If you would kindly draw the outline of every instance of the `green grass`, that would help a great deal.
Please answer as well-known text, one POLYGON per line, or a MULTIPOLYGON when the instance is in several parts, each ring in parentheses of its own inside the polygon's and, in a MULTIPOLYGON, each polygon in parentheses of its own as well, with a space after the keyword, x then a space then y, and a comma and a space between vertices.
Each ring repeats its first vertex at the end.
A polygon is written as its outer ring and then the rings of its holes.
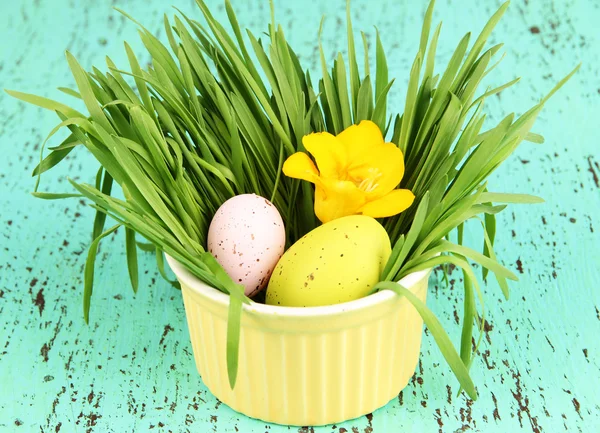
POLYGON ((422 316, 461 385, 472 399, 477 395, 468 371, 476 348, 470 344, 477 317, 480 342, 485 319, 483 295, 470 263, 482 265, 484 280, 492 272, 508 299, 507 279, 517 278, 497 261, 493 248, 497 230, 494 216, 511 203, 536 203, 538 198, 521 194, 501 194, 487 191, 486 180, 523 140, 542 142, 542 137, 529 131, 547 99, 570 78, 577 68, 558 83, 543 100, 519 117, 509 114, 495 126, 483 131, 485 99, 515 84, 518 80, 478 93, 480 81, 496 67, 501 44, 486 48, 487 39, 509 5, 505 2, 491 18, 472 45, 468 33, 459 43, 444 71, 435 73, 435 52, 441 28, 438 24, 431 35, 433 0, 426 11, 419 46, 410 72, 403 114, 389 114, 386 98, 394 80, 390 78, 384 50, 377 32, 375 63, 364 49, 364 76, 360 75, 349 4, 347 11, 348 58, 338 54, 330 68, 320 42, 321 78, 314 83, 287 42, 273 12, 267 34, 259 38, 241 30, 229 1, 224 2, 231 29, 227 31, 201 0, 197 0, 204 24, 180 13, 171 20, 164 16, 167 46, 123 11, 119 11, 139 26, 140 36, 152 62, 144 69, 126 42, 128 68, 120 69, 107 57, 106 73, 95 68, 87 73, 68 51, 67 60, 78 90, 61 88, 64 93, 82 100, 88 113, 84 114, 58 102, 26 93, 7 91, 12 96, 55 112, 62 121, 48 135, 46 142, 60 129, 67 128, 71 134, 44 157, 32 173, 37 177, 34 195, 45 200, 86 196, 97 211, 92 228, 92 242, 86 262, 83 304, 85 321, 89 320, 96 253, 100 240, 120 226, 125 226, 127 262, 133 291, 138 287, 137 250, 156 250, 157 266, 165 278, 163 252, 172 256, 204 282, 231 296, 227 337, 227 357, 230 385, 235 386, 238 359, 240 315, 243 303, 251 302, 205 249, 208 226, 217 208, 231 196, 252 192, 271 199, 284 218, 288 245, 318 225, 313 211, 313 186, 281 175, 283 160, 302 147, 301 138, 308 133, 325 130, 335 134, 364 119, 372 119, 405 154, 405 176, 400 186, 414 191, 416 203, 402 214, 382 220, 394 249, 376 290, 390 289, 407 298, 422 316), (412 272, 450 263, 463 270, 465 295, 459 356, 442 326, 427 307, 394 282, 412 272), (72 150, 83 147, 94 155, 100 166, 94 186, 70 181, 77 192, 53 193, 38 191, 41 175, 61 162, 72 150), (461 245, 463 224, 471 219, 480 219, 483 229, 483 254, 461 245), (118 225, 104 230, 107 214, 118 225), (453 230, 458 230, 458 244, 447 240, 453 230), (113 195, 116 186, 123 193, 113 195), (136 242, 137 235, 148 242, 136 242))

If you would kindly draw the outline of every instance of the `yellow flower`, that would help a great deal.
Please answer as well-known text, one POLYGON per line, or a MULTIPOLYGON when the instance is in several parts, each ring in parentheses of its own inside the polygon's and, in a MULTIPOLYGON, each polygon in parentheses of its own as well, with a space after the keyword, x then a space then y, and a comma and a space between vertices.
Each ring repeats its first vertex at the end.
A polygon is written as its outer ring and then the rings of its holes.
POLYGON ((358 125, 351 126, 336 136, 326 132, 309 134, 303 137, 303 145, 316 161, 317 167, 306 153, 298 152, 290 156, 283 165, 283 173, 290 177, 304 180, 314 183, 316 188, 314 209, 317 217, 324 223, 347 215, 362 214, 376 218, 393 216, 407 209, 413 202, 414 196, 411 191, 404 189, 396 189, 404 174, 403 152, 394 143, 386 143, 379 128, 374 122, 364 120, 358 125))

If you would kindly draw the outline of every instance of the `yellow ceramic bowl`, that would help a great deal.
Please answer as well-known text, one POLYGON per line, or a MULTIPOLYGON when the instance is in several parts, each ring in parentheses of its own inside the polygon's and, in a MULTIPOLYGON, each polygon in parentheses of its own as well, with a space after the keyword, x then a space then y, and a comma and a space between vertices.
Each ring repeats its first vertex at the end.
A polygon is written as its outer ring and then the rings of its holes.
MULTIPOLYGON (((196 366, 206 386, 220 400, 235 410, 251 417, 274 423, 301 426, 331 424, 365 415, 388 403, 405 387, 415 370, 419 356, 423 323, 421 317, 407 300, 390 291, 383 291, 358 300, 330 306, 314 307, 282 307, 254 303, 243 307, 237 386, 231 391, 228 381, 226 362, 226 330, 229 299, 227 295, 201 282, 176 261, 167 256, 168 263, 180 282, 196 366)), ((403 278, 400 282, 425 303, 430 271, 422 271, 403 278)))

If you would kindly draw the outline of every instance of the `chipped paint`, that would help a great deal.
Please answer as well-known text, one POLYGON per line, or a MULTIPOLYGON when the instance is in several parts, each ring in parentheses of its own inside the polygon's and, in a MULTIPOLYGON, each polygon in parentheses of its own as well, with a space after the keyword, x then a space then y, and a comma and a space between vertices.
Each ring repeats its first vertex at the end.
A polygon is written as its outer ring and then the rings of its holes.
MULTIPOLYGON (((29 176, 38 159, 40 142, 58 121, 53 115, 15 101, 0 92, 0 256, 0 432, 6 432, 238 432, 367 433, 406 432, 514 432, 599 431, 600 421, 600 345, 599 236, 600 168, 597 122, 600 112, 600 66, 596 60, 600 42, 595 24, 600 21, 600 7, 593 2, 514 0, 492 39, 505 42, 507 57, 485 85, 498 85, 521 74, 522 83, 487 101, 489 116, 497 121, 511 110, 522 112, 539 99, 567 71, 582 60, 582 69, 542 112, 534 129, 547 139, 544 145, 525 144, 490 181, 489 190, 539 194, 547 203, 535 206, 515 206, 498 217, 497 254, 521 279, 512 285, 511 301, 500 301, 501 293, 493 280, 484 286, 489 326, 471 369, 480 397, 476 403, 457 395, 458 386, 429 333, 425 332, 418 371, 407 387, 385 407, 369 415, 334 426, 292 428, 269 425, 234 412, 210 394, 196 373, 180 294, 160 279, 151 254, 140 254, 140 288, 136 296, 130 291, 121 230, 101 243, 89 326, 84 325, 81 315, 82 272, 94 213, 80 200, 45 202, 28 196, 35 182, 29 176)), ((23 0, 0 5, 0 37, 11 42, 0 49, 0 84, 6 87, 66 100, 55 88, 73 83, 62 52, 69 48, 85 67, 102 66, 106 53, 120 66, 127 65, 121 41, 127 39, 137 53, 142 53, 135 26, 113 11, 107 2, 52 0, 23 0)), ((368 31, 377 24, 387 51, 391 77, 398 78, 389 95, 394 110, 400 109, 425 7, 392 0, 353 0, 354 28, 368 31)), ((322 41, 329 56, 345 36, 343 1, 277 2, 277 17, 306 66, 317 74, 319 67, 315 37, 321 15, 327 15, 322 41)), ((438 64, 445 64, 455 44, 467 30, 478 31, 499 1, 463 2, 438 0, 434 20, 444 18, 438 64)), ((456 342, 460 331, 455 319, 462 317, 461 274, 453 269, 446 285, 440 272, 432 277, 428 303, 456 342)), ((42 178, 41 191, 67 191, 66 174, 93 184, 96 166, 84 152, 72 152, 63 169, 42 178)), ((173 13, 166 2, 132 0, 116 2, 163 38, 162 13, 173 13)), ((268 2, 233 0, 241 23, 258 35, 269 20, 268 2)), ((467 241, 480 248, 479 233, 474 225, 464 232, 467 241)), ((215 14, 225 22, 225 10, 212 0, 215 14)), ((171 0, 186 11, 193 10, 192 2, 171 0)))

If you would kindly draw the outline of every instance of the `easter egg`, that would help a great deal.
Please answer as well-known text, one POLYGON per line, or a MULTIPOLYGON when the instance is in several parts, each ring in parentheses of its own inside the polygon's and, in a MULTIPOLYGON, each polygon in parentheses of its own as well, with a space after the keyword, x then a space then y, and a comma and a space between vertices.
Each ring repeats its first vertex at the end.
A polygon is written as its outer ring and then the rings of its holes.
POLYGON ((285 243, 285 231, 283 222, 280 214, 276 207, 268 200, 255 194, 244 194, 233 197, 222 204, 213 217, 208 232, 208 250, 234 281, 244 286, 246 296, 253 296, 266 286, 273 270, 284 251, 285 243))
POLYGON ((361 298, 368 295, 379 281, 380 276, 391 253, 390 240, 386 231, 374 218, 361 215, 354 215, 333 220, 311 231, 289 248, 281 258, 275 268, 267 289, 266 303, 271 305, 292 306, 318 306, 336 304, 361 298))

